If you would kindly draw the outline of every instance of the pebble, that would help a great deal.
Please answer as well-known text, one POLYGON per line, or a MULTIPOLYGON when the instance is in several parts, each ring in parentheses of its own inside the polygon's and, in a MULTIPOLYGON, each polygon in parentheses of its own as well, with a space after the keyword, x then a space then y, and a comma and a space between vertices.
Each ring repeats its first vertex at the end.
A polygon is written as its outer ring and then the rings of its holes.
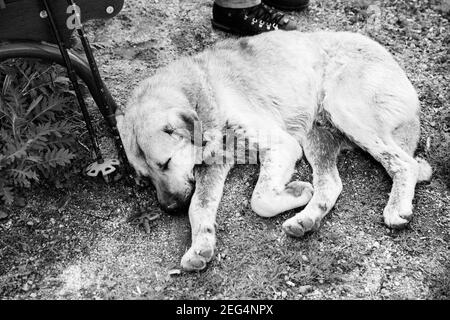
POLYGON ((181 270, 179 269, 173 269, 168 271, 169 276, 179 275, 181 274, 181 270))
POLYGON ((0 211, 0 220, 5 219, 8 217, 8 214, 5 212, 1 210, 0 211))
POLYGON ((305 286, 300 286, 299 288, 299 292, 302 294, 304 294, 309 292, 314 288, 310 285, 303 285, 305 286))
POLYGON ((286 281, 286 284, 292 287, 295 287, 295 283, 294 283, 291 281, 286 281))

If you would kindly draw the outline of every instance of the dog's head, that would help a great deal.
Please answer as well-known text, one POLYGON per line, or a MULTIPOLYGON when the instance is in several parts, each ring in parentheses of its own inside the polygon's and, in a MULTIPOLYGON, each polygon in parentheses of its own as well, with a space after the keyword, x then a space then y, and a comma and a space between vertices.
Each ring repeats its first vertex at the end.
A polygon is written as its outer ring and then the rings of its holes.
POLYGON ((158 200, 161 206, 166 212, 175 213, 187 208, 194 190, 194 178, 193 171, 196 160, 196 148, 194 144, 196 134, 201 134, 200 123, 196 112, 188 108, 182 108, 170 105, 164 105, 164 101, 148 101, 144 104, 129 106, 124 114, 116 114, 117 126, 129 161, 136 171, 137 178, 149 177, 156 189, 158 200), (153 104, 159 104, 157 108, 153 104))

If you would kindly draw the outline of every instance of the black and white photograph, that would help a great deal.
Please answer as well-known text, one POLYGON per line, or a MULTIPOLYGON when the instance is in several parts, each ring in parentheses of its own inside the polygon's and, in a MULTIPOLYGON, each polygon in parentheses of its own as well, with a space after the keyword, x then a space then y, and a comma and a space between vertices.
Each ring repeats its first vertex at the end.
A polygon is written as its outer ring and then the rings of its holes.
POLYGON ((281 315, 279 302, 332 300, 450 300, 450 0, 13 0, 0 0, 0 300, 173 300, 166 314, 204 318, 222 315, 281 315), (194 302, 216 301, 214 307, 194 302))

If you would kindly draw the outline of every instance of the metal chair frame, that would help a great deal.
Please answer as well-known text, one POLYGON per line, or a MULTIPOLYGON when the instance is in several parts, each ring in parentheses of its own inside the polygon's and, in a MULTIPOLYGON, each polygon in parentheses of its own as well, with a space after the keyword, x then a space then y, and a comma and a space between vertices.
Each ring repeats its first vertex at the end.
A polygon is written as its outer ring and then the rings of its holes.
MULTIPOLYGON (((61 12, 54 13, 54 1, 44 0, 32 0, 38 10, 34 10, 36 15, 47 23, 49 31, 40 34, 43 38, 48 40, 50 30, 55 43, 40 41, 33 35, 32 39, 26 39, 26 35, 14 35, 20 39, 8 38, 8 34, 0 34, 0 62, 13 58, 24 58, 39 59, 51 63, 56 63, 65 67, 73 87, 88 130, 95 156, 95 162, 86 169, 88 176, 96 176, 100 173, 107 179, 108 175, 115 171, 120 162, 116 159, 104 159, 101 153, 86 104, 78 82, 78 77, 84 82, 111 131, 120 157, 125 168, 129 168, 128 163, 116 124, 115 111, 119 108, 101 78, 91 47, 83 29, 79 6, 72 0, 67 0, 68 9, 64 14, 71 12, 75 14, 76 29, 87 59, 69 49, 70 43, 67 36, 68 30, 61 30, 61 12)), ((0 29, 1 27, 2 9, 8 8, 8 2, 0 0, 0 29)), ((120 11, 123 5, 123 0, 112 0, 116 6, 116 14, 120 11)), ((107 7, 105 11, 110 11, 111 7, 107 7)))

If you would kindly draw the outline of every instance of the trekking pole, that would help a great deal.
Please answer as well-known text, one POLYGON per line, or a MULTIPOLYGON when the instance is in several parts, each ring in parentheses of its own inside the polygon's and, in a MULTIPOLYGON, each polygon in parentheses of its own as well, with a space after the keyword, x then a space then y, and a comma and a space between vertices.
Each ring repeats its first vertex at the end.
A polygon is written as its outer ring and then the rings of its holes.
MULTIPOLYGON (((75 27, 82 45, 91 70, 95 85, 99 94, 100 105, 98 106, 105 118, 113 133, 116 146, 120 156, 124 162, 126 169, 129 169, 127 159, 120 137, 116 124, 115 114, 113 113, 117 110, 113 110, 105 97, 105 88, 97 64, 87 37, 86 36, 81 23, 81 18, 80 9, 73 0, 67 0, 68 5, 72 7, 75 15, 75 27)), ((112 6, 110 10, 114 10, 112 6)))
POLYGON ((115 159, 109 159, 106 164, 102 156, 96 137, 94 129, 79 85, 76 73, 73 67, 69 56, 67 47, 61 35, 55 22, 53 14, 47 0, 42 0, 53 33, 56 40, 68 73, 68 76, 74 88, 78 102, 84 118, 86 125, 94 150, 94 154, 96 161, 86 169, 89 176, 96 176, 101 172, 104 177, 116 170, 114 166, 119 164, 119 161, 115 159))

